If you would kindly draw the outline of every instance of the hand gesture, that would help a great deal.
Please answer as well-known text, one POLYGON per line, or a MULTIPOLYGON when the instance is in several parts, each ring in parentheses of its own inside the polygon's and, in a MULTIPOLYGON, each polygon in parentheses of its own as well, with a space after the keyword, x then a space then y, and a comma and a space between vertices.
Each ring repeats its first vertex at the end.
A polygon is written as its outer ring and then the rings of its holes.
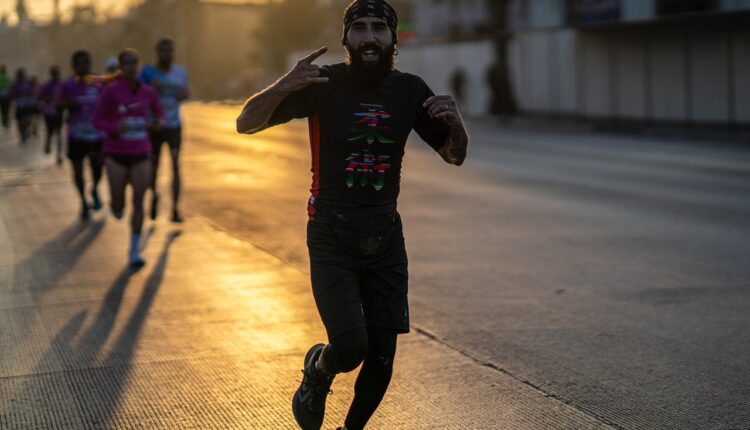
POLYGON ((298 61, 294 68, 293 68, 276 83, 277 88, 281 91, 286 92, 294 92, 302 89, 312 84, 326 83, 330 80, 326 77, 320 77, 320 67, 311 63, 327 51, 328 47, 323 47, 304 58, 298 61))
POLYGON ((435 118, 443 120, 447 124, 452 127, 462 126, 463 122, 455 101, 451 95, 436 95, 427 99, 423 104, 423 105, 427 110, 429 116, 435 118))

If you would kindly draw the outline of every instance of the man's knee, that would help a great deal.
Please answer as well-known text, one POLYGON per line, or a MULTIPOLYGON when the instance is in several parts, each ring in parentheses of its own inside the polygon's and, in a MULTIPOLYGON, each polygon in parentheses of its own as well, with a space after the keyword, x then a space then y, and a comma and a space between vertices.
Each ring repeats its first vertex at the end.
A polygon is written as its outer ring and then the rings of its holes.
POLYGON ((369 346, 366 360, 373 363, 386 368, 392 368, 395 355, 398 335, 396 331, 391 329, 377 328, 370 328, 368 331, 369 346))
POLYGON ((367 355, 368 351, 368 337, 365 328, 350 331, 338 336, 333 339, 324 352, 324 365, 326 369, 334 373, 349 372, 354 370, 363 362, 367 355))

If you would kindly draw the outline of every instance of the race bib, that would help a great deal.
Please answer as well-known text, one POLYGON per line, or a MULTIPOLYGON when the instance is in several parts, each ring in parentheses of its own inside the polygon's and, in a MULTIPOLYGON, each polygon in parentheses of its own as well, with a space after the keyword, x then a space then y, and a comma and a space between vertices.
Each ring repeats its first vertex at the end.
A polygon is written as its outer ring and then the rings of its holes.
POLYGON ((148 138, 147 127, 147 122, 145 118, 139 117, 125 117, 120 120, 120 124, 123 124, 127 128, 126 132, 120 134, 120 139, 128 141, 134 141, 143 140, 148 138))
POLYGON ((101 139, 101 134, 99 130, 89 124, 78 124, 73 127, 71 134, 77 139, 87 141, 95 141, 101 139))

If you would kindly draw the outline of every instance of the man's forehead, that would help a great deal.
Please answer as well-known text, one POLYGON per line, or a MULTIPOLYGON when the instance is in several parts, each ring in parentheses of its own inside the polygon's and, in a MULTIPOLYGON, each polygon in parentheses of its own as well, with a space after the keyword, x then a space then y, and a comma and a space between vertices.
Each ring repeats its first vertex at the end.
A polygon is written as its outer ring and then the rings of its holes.
POLYGON ((374 17, 361 17, 351 22, 353 23, 351 24, 362 23, 377 23, 375 22, 382 23, 386 24, 388 23, 384 20, 380 18, 374 17))

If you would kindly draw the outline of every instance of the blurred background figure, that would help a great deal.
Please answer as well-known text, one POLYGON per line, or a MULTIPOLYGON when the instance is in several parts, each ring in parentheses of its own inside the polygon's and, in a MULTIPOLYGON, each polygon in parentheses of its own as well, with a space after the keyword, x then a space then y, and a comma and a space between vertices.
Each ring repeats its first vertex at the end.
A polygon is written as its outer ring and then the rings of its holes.
POLYGON ((451 85, 452 93, 460 106, 464 105, 465 97, 466 75, 462 68, 457 68, 453 73, 451 77, 451 85))
POLYGON ((41 112, 38 99, 39 86, 39 77, 35 74, 31 74, 29 78, 34 89, 34 103, 31 112, 29 129, 30 131, 30 135, 36 137, 38 136, 39 121, 41 112))
POLYGON ((7 73, 5 63, 0 66, 0 123, 6 130, 10 128, 10 90, 11 80, 7 73))
POLYGON ((152 131, 151 136, 154 157, 152 161, 154 169, 151 186, 152 192, 150 215, 151 220, 156 219, 158 210, 159 195, 157 191, 157 179, 162 143, 168 145, 172 169, 172 202, 171 221, 177 223, 183 222, 179 209, 179 201, 181 185, 179 158, 182 141, 182 124, 180 116, 180 104, 189 97, 190 89, 187 71, 183 66, 174 64, 174 41, 165 38, 160 40, 155 47, 157 63, 143 67, 141 78, 144 83, 151 86, 157 91, 165 116, 165 124, 160 128, 152 131))
POLYGON ((62 138, 61 134, 62 116, 56 104, 56 98, 61 84, 60 71, 56 65, 49 68, 49 79, 40 87, 38 95, 39 109, 44 117, 46 133, 44 150, 45 154, 50 154, 52 141, 55 137, 56 147, 56 158, 57 164, 62 164, 63 159, 62 154, 62 138))
POLYGON ((33 81, 27 77, 25 69, 22 67, 17 69, 14 80, 10 88, 10 97, 13 102, 20 140, 20 144, 25 144, 30 137, 31 131, 32 120, 36 110, 36 87, 33 81))
POLYGON ((88 79, 91 72, 91 55, 86 51, 80 50, 72 53, 71 64, 75 74, 63 82, 59 93, 58 104, 61 110, 67 110, 67 155, 73 168, 73 180, 81 201, 81 220, 88 220, 90 209, 99 210, 102 206, 97 187, 102 175, 102 164, 101 155, 104 133, 94 127, 93 122, 94 111, 99 100, 103 84, 94 79, 88 79), (84 182, 84 161, 87 157, 90 164, 92 181, 91 194, 91 203, 87 200, 84 182))
POLYGON ((119 68, 118 61, 116 56, 112 56, 108 58, 107 59, 105 63, 105 72, 108 74, 113 74, 117 72, 119 68))

